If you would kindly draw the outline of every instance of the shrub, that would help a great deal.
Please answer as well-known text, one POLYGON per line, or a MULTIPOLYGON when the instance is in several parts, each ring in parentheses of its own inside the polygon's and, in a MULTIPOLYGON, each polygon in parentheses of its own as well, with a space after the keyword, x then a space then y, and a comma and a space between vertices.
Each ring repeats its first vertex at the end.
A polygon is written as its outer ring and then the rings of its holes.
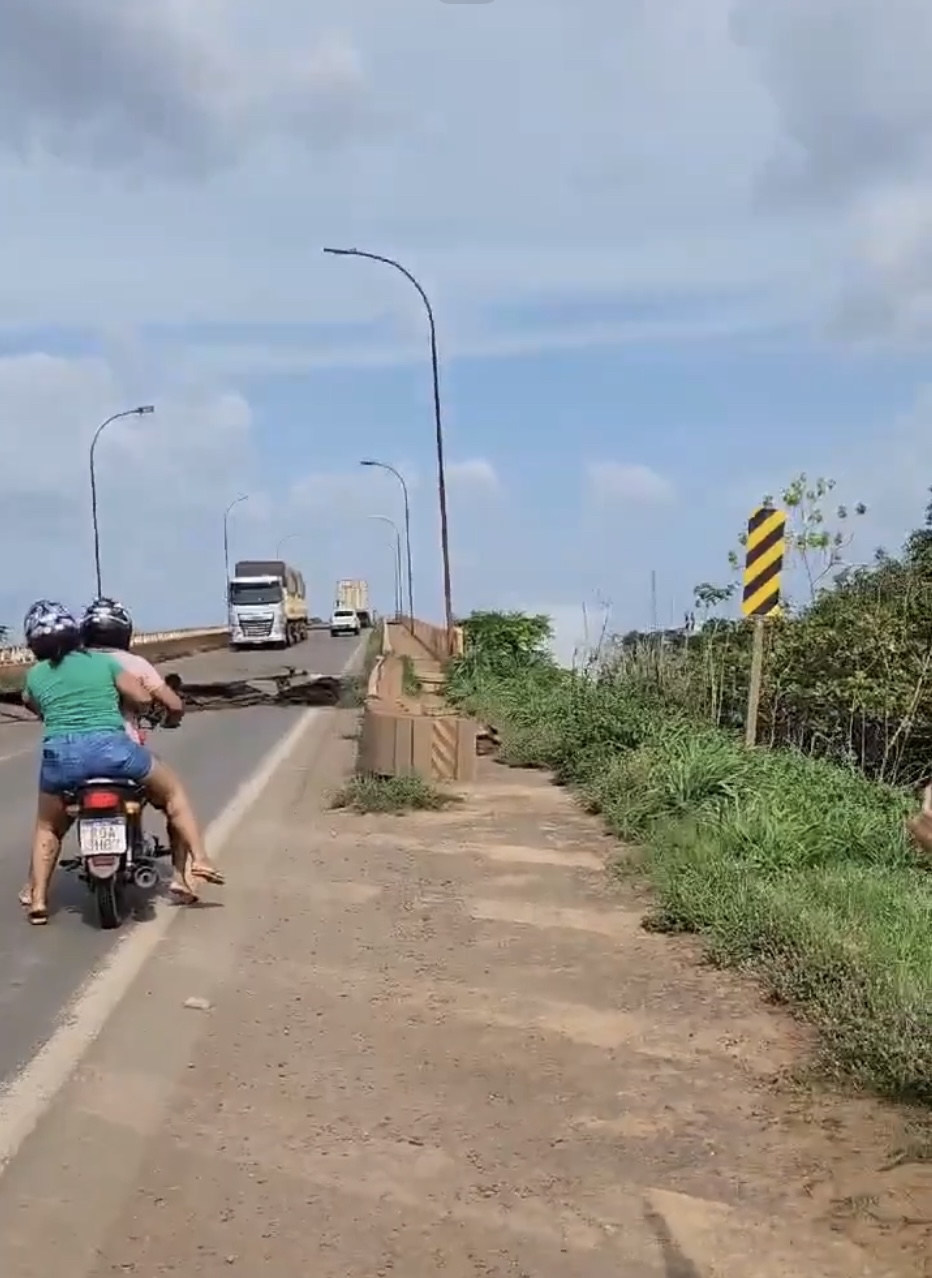
POLYGON ((551 768, 620 839, 646 845, 648 869, 657 893, 655 928, 703 933, 715 962, 753 968, 774 996, 793 1005, 819 1027, 824 1067, 895 1097, 932 1103, 932 880, 917 867, 902 824, 911 802, 904 790, 864 777, 851 762, 834 763, 793 748, 748 750, 735 734, 710 722, 622 664, 594 679, 533 662, 492 670, 479 656, 471 665, 460 665, 452 692, 461 705, 500 729, 506 762, 551 768))

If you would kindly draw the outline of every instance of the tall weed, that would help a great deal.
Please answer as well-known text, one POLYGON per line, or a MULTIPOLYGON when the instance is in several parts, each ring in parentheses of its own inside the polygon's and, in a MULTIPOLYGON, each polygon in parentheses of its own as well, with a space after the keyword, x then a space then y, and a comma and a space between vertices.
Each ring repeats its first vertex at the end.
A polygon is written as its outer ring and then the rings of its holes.
POLYGON ((900 789, 868 781, 856 771, 791 750, 747 750, 733 734, 675 712, 642 681, 594 680, 551 669, 463 678, 456 693, 462 705, 498 727, 508 762, 553 769, 557 780, 576 788, 582 802, 622 840, 647 845, 649 870, 657 892, 657 926, 703 933, 716 962, 754 968, 775 996, 795 1006, 819 1028, 825 1067, 887 1094, 932 1103, 932 881, 917 867, 902 826, 910 801, 900 789))

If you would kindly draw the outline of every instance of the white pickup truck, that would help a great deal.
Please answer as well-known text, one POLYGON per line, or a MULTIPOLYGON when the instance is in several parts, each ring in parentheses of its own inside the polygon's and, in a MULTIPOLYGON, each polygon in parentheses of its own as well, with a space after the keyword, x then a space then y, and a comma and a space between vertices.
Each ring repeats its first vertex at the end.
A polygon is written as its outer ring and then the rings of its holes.
POLYGON ((337 606, 332 613, 330 623, 330 632, 332 636, 349 635, 358 636, 361 632, 361 620, 359 615, 354 609, 337 606))

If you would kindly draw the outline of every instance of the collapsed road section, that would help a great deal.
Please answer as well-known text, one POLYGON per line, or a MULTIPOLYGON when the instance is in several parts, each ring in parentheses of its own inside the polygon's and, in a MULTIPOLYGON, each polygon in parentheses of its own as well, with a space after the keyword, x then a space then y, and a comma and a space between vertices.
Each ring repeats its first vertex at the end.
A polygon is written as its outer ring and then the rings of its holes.
POLYGON ((193 683, 183 682, 178 675, 166 675, 166 680, 184 699, 187 712, 274 705, 285 706, 337 706, 341 701, 345 687, 353 681, 349 678, 316 674, 288 667, 279 672, 265 674, 248 679, 193 683))
MULTIPOLYGON (((184 699, 187 712, 238 709, 257 706, 306 706, 331 707, 341 704, 345 689, 353 684, 352 677, 326 676, 286 666, 282 671, 259 675, 249 679, 225 680, 209 682, 186 682, 175 672, 167 674, 166 680, 184 699)), ((35 722, 35 718, 22 704, 21 689, 0 689, 0 722, 35 722)))

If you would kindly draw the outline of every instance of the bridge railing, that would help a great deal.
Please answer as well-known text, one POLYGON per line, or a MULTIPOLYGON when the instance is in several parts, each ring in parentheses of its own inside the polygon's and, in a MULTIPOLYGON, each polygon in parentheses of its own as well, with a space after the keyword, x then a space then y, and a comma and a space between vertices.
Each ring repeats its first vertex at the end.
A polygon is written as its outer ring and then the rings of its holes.
MULTIPOLYGON (((142 632, 135 635, 131 647, 140 649, 158 647, 164 644, 210 642, 219 642, 221 638, 229 634, 228 627, 214 627, 181 628, 151 632, 142 632)), ((33 659, 32 652, 24 645, 0 647, 0 666, 16 666, 32 664, 33 659)))

